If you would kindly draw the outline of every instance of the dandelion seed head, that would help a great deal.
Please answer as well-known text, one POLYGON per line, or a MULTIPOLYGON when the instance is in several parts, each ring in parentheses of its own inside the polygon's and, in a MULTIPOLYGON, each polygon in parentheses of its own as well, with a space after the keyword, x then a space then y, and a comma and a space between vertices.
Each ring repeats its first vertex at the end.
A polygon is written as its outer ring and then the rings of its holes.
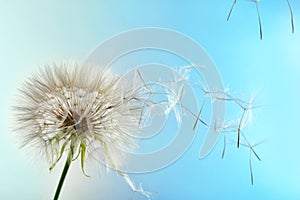
POLYGON ((65 151, 71 151, 74 159, 81 155, 82 169, 85 157, 92 158, 103 161, 106 166, 111 166, 117 170, 124 160, 121 152, 125 149, 137 148, 137 142, 126 133, 138 131, 138 124, 140 123, 143 104, 142 91, 126 87, 126 81, 122 82, 118 76, 114 76, 100 69, 75 63, 65 63, 60 66, 54 65, 50 65, 40 69, 38 73, 27 80, 21 90, 17 105, 14 108, 16 122, 16 131, 22 139, 24 147, 40 148, 39 151, 46 155, 53 168, 65 151))

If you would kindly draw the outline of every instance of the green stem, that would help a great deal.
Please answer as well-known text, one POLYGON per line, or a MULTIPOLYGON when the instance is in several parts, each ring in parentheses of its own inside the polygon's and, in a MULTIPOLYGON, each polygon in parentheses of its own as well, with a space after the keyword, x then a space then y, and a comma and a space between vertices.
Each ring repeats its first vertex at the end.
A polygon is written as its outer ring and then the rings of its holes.
POLYGON ((72 155, 71 150, 69 154, 68 153, 68 157, 67 159, 62 173, 57 187, 55 195, 53 199, 54 200, 58 200, 60 193, 61 190, 66 176, 69 168, 72 161, 72 155))

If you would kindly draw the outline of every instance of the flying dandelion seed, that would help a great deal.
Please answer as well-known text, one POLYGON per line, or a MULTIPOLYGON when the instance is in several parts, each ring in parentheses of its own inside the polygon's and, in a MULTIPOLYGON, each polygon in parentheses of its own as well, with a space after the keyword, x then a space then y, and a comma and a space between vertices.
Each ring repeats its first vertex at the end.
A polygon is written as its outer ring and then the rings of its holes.
MULTIPOLYGON (((124 162, 122 150, 127 149, 132 149, 137 147, 137 142, 126 133, 138 131, 138 125, 141 119, 141 113, 146 101, 143 97, 145 90, 137 88, 127 88, 124 82, 120 83, 120 78, 117 76, 113 76, 106 71, 100 70, 89 66, 85 66, 78 64, 65 63, 60 66, 53 65, 40 69, 39 73, 26 81, 23 87, 20 91, 20 97, 17 106, 14 107, 16 123, 16 131, 20 136, 23 142, 23 147, 37 148, 41 152, 42 156, 46 156, 50 163, 50 170, 52 170, 62 157, 63 154, 67 154, 67 160, 60 179, 55 195, 54 199, 58 199, 63 183, 71 163, 79 157, 81 161, 81 168, 84 175, 88 176, 84 169, 86 157, 91 157, 103 161, 107 168, 111 167, 115 170, 129 182, 129 177, 118 169, 124 162)), ((149 195, 142 190, 139 190, 143 193, 149 195)))
POLYGON ((254 179, 252 167, 252 154, 254 154, 256 158, 260 161, 261 161, 261 159, 258 155, 254 149, 254 147, 262 143, 262 142, 254 144, 250 144, 243 133, 242 132, 242 136, 245 141, 245 143, 241 143, 241 145, 249 148, 249 165, 250 175, 251 185, 255 184, 254 183, 254 179))
POLYGON ((232 12, 237 0, 234 0, 228 15, 227 18, 227 22, 229 20, 232 13, 232 12))
MULTIPOLYGON (((250 0, 248 1, 254 2, 256 6, 256 10, 258 19, 259 26, 260 40, 262 40, 263 35, 262 24, 259 10, 258 5, 259 0, 250 0)), ((286 0, 286 2, 287 2, 290 14, 290 18, 291 24, 292 33, 294 33, 295 29, 294 24, 294 19, 293 14, 292 7, 289 1, 290 0, 286 0)), ((227 20, 228 22, 230 18, 233 10, 237 2, 237 0, 234 0, 232 4, 228 15, 227 16, 227 20)))
MULTIPOLYGON (((258 1, 260 0, 248 0, 255 3, 256 4, 256 8, 258 19, 259 24, 260 38, 262 41, 262 35, 263 37, 262 32, 263 34, 262 29, 262 25, 259 11, 258 6, 258 1)), ((229 21, 230 18, 232 13, 233 9, 235 6, 237 2, 237 0, 234 0, 232 4, 231 8, 227 17, 227 21, 229 21)))
POLYGON ((289 0, 287 0, 287 2, 289 9, 290 13, 290 17, 291 23, 292 33, 294 33, 294 29, 295 29, 294 25, 294 21, 292 8, 290 4, 289 0))
POLYGON ((257 14, 259 25, 260 39, 261 41, 263 36, 262 26, 261 19, 258 6, 258 0, 252 0, 252 2, 255 2, 257 14))

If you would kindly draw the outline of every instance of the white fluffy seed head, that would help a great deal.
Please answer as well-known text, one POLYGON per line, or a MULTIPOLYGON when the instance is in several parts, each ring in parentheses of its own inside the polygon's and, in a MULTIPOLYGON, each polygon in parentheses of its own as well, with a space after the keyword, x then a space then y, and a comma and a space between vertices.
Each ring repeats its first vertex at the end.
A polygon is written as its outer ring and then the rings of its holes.
POLYGON ((74 159, 81 154, 81 160, 83 164, 86 156, 94 159, 103 161, 107 166, 112 166, 117 170, 123 161, 122 152, 125 149, 130 149, 136 147, 136 141, 131 138, 128 134, 138 130, 138 125, 141 119, 144 103, 141 90, 127 87, 126 81, 121 81, 118 76, 113 76, 100 69, 73 63, 66 63, 59 66, 53 65, 44 67, 34 76, 27 80, 21 90, 17 105, 14 107, 16 123, 16 131, 20 136, 23 142, 23 146, 39 148, 39 152, 46 154, 53 167, 65 151, 71 151, 74 159))

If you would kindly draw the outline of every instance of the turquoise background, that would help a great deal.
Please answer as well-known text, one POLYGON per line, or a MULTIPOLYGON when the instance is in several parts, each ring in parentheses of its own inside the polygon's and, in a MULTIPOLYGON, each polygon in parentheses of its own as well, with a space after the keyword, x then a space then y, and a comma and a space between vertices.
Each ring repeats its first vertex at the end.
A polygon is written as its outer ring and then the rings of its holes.
MULTIPOLYGON (((170 166, 156 172, 131 176, 136 183, 142 182, 145 189, 156 193, 155 199, 300 199, 300 144, 299 124, 300 102, 299 88, 300 82, 300 37, 299 33, 300 1, 291 0, 295 21, 295 34, 291 33, 290 17, 288 7, 285 1, 275 1, 267 0, 259 2, 263 28, 263 40, 259 41, 259 31, 255 3, 248 1, 238 1, 229 22, 225 21, 233 1, 208 0, 188 1, 155 0, 97 1, 55 1, 49 2, 35 1, 17 2, 0 0, 0 85, 1 89, 0 140, 0 175, 1 179, 0 199, 52 199, 62 165, 60 165, 50 174, 45 161, 33 159, 34 151, 25 151, 18 149, 18 138, 12 132, 13 122, 11 110, 17 91, 25 79, 45 63, 60 62, 67 59, 84 60, 97 45, 113 35, 135 28, 146 27, 159 27, 173 29, 190 37, 205 48, 216 64, 226 87, 238 96, 248 97, 257 92, 257 104, 263 106, 254 111, 254 122, 246 129, 248 138, 255 142, 266 141, 255 149, 263 161, 253 160, 254 186, 251 187, 249 169, 249 154, 246 148, 236 149, 234 145, 229 146, 225 158, 221 159, 222 143, 221 139, 209 156, 202 160, 198 160, 198 153, 203 137, 197 137, 192 146, 180 159, 170 166)), ((87 178, 82 175, 78 164, 73 165, 64 186, 61 199, 130 199, 131 191, 123 179, 112 172, 107 175, 104 170, 92 178, 87 178)), ((137 194, 134 199, 146 199, 137 194)))

